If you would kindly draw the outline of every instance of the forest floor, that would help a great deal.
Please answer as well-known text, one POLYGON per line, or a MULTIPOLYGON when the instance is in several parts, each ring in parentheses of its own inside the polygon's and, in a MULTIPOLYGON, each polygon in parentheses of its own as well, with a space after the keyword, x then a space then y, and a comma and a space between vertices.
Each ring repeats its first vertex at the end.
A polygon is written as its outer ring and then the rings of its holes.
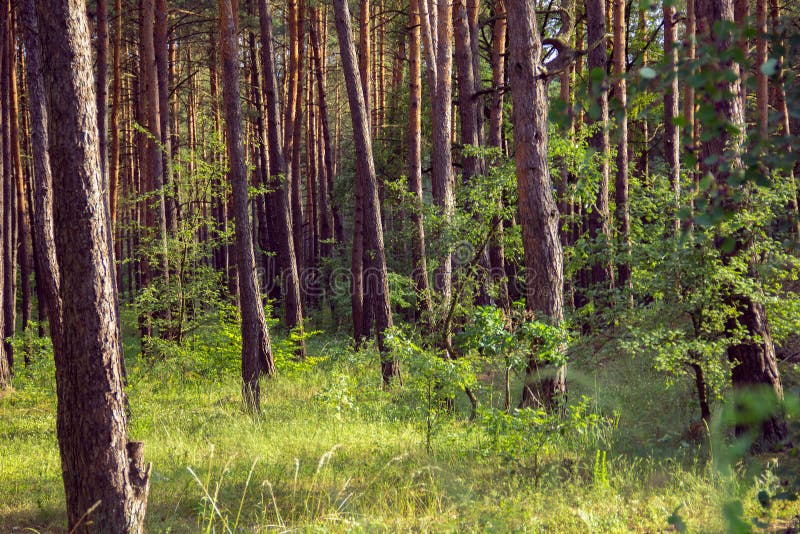
MULTIPOLYGON (((759 504, 759 494, 777 496, 800 476, 796 451, 745 458, 726 470, 724 446, 705 436, 690 436, 686 429, 697 416, 689 378, 664 391, 664 377, 650 370, 646 361, 621 357, 603 361, 594 356, 571 364, 570 409, 560 422, 536 413, 516 418, 504 417, 502 410, 482 409, 473 423, 466 418, 468 405, 459 401, 453 414, 429 408, 411 378, 403 389, 382 390, 374 351, 353 352, 346 339, 316 335, 309 340, 309 359, 302 364, 279 358, 280 375, 262 384, 262 414, 252 417, 241 410, 235 330, 221 328, 160 362, 140 362, 135 342, 127 339, 131 437, 145 442, 145 458, 154 464, 147 518, 147 532, 386 531, 505 532, 745 532, 736 526, 772 532, 794 532, 800 513, 798 501, 772 499, 770 507, 759 504)), ((56 405, 51 358, 41 354, 26 368, 18 367, 14 390, 0 397, 0 532, 64 532, 65 516, 55 426, 56 405)), ((485 405, 502 405, 502 384, 487 381, 480 390, 485 405)), ((798 384, 787 368, 787 390, 798 384)))

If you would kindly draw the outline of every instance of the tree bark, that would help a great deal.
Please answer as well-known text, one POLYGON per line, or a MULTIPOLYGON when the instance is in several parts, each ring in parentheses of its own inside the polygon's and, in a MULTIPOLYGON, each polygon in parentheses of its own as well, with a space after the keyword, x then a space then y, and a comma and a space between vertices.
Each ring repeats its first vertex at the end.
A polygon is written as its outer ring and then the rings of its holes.
POLYGON ((409 92, 408 141, 408 190, 413 195, 414 205, 411 215, 412 233, 411 237, 413 276, 416 295, 416 318, 418 323, 426 324, 426 321, 430 321, 433 310, 427 267, 423 213, 421 130, 422 79, 421 74, 421 40, 419 3, 427 0, 411 0, 409 14, 409 92))
POLYGON ((610 256, 606 251, 611 242, 611 225, 609 209, 609 165, 610 151, 608 121, 608 91, 606 87, 607 40, 606 35, 606 6, 604 0, 587 0, 587 35, 590 48, 588 55, 589 76, 592 80, 591 97, 596 104, 598 112, 592 119, 593 124, 599 126, 589 140, 589 146, 599 155, 599 185, 596 200, 588 219, 588 227, 590 238, 600 247, 597 252, 597 258, 591 267, 591 280, 596 289, 607 289, 613 280, 610 256))
POLYGON ((631 252, 630 225, 628 183, 629 158, 628 149, 628 128, 626 70, 626 33, 625 0, 613 0, 613 64, 614 80, 613 93, 617 106, 617 144, 615 190, 617 242, 620 248, 618 256, 617 269, 617 287, 624 290, 631 289, 631 268, 630 264, 631 252))
MULTIPOLYGON (((280 249, 281 267, 281 282, 284 286, 284 304, 286 325, 288 329, 298 328, 302 329, 303 317, 298 269, 290 220, 287 187, 287 166, 284 154, 284 145, 281 136, 281 116, 279 108, 277 77, 274 61, 272 21, 268 1, 258 0, 261 37, 261 54, 262 68, 265 81, 268 133, 270 188, 272 192, 267 195, 267 203, 275 214, 275 230, 280 249)), ((305 354, 305 345, 301 341, 297 355, 302 358, 305 354)))
POLYGON ((49 320, 51 337, 54 344, 59 342, 61 335, 61 303, 59 295, 59 271, 55 253, 53 217, 53 183, 50 164, 45 88, 42 70, 42 53, 39 34, 38 20, 35 11, 34 0, 21 0, 19 7, 19 19, 24 29, 23 33, 26 53, 27 82, 31 123, 31 147, 37 157, 33 158, 33 210, 34 216, 33 231, 35 247, 35 256, 40 274, 39 280, 43 283, 39 293, 46 298, 40 305, 46 307, 49 320))
MULTIPOLYGON (((5 243, 8 238, 9 229, 5 222, 5 209, 6 197, 5 193, 6 183, 10 181, 7 163, 4 155, 6 151, 6 138, 4 125, 0 125, 0 220, 3 224, 0 224, 0 308, 4 307, 7 297, 6 293, 9 289, 6 281, 5 272, 8 268, 5 253, 5 243)), ((0 12, 0 118, 5 124, 7 102, 5 86, 6 71, 5 52, 7 40, 7 11, 3 8, 0 12)), ((0 341, 0 390, 12 387, 12 377, 11 370, 12 362, 6 350, 6 344, 0 341)), ((4 310, 0 309, 0 340, 7 338, 5 323, 5 315, 4 310)))
POLYGON ((673 230, 676 235, 680 230, 680 219, 677 214, 680 206, 680 142, 679 129, 675 123, 680 114, 679 85, 677 66, 678 59, 677 40, 677 27, 675 19, 676 13, 674 7, 665 2, 663 7, 664 27, 664 49, 665 57, 669 64, 670 72, 668 76, 669 84, 664 93, 664 141, 665 159, 668 167, 669 179, 673 197, 673 230))
MULTIPOLYGON (((506 37, 507 29, 505 0, 494 0, 494 18, 490 60, 492 72, 492 93, 489 111, 489 130, 488 145, 497 148, 502 152, 502 139, 504 92, 500 89, 505 83, 505 65, 506 37)), ((507 312, 510 312, 510 300, 505 269, 505 254, 503 240, 503 223, 496 218, 491 223, 498 229, 490 244, 489 251, 492 281, 498 288, 500 306, 507 312)), ((503 206, 503 198, 498 199, 499 206, 503 206)))
POLYGON ((372 301, 375 320, 375 331, 379 349, 381 353, 381 364, 382 376, 385 384, 399 378, 399 367, 397 362, 389 356, 384 341, 384 331, 392 326, 392 318, 379 198, 372 149, 372 144, 362 86, 360 82, 354 43, 353 42, 349 8, 346 0, 334 0, 335 19, 343 68, 349 99, 356 157, 357 174, 363 177, 360 181, 364 188, 364 211, 365 247, 367 255, 371 259, 365 280, 368 292, 372 297, 372 301))
MULTIPOLYGON (((733 366, 732 381, 734 388, 739 391, 758 389, 770 391, 776 402, 782 403, 783 391, 774 347, 764 306, 748 295, 738 295, 735 288, 731 288, 730 304, 736 307, 738 317, 727 326, 730 330, 743 326, 749 339, 728 348, 728 357, 733 366)), ((718 84, 718 98, 704 92, 702 105, 714 110, 723 124, 705 136, 701 152, 703 174, 711 173, 720 191, 724 209, 732 211, 742 208, 733 198, 734 192, 728 182, 730 174, 744 170, 741 157, 745 126, 744 105, 740 88, 741 78, 730 81, 724 77, 718 84), (708 160, 709 156, 717 156, 716 160, 708 160)), ((729 34, 716 21, 734 21, 734 11, 732 0, 696 0, 697 27, 699 36, 720 58, 734 44, 729 34)), ((782 409, 778 408, 761 423, 754 448, 761 449, 775 445, 788 435, 782 409)), ((735 243, 732 252, 723 253, 723 262, 729 262, 735 253, 746 253, 750 245, 740 230, 734 237, 735 243)), ((715 69, 736 69, 731 60, 724 60, 716 65, 707 65, 701 68, 716 76, 715 69)), ((741 432, 748 429, 747 425, 739 423, 737 430, 741 432)))
MULTIPOLYGON (((541 42, 538 33, 534 6, 526 0, 508 0, 509 68, 513 107, 512 117, 515 134, 515 159, 519 198, 518 208, 525 255, 526 277, 526 308, 538 320, 557 325, 563 320, 563 260, 559 232, 559 213, 552 193, 553 187, 549 176, 547 153, 547 119, 548 103, 546 79, 541 61, 541 42)), ((551 409, 566 393, 566 366, 560 366, 551 373, 544 373, 537 388, 533 381, 539 373, 540 364, 532 356, 528 365, 521 405, 538 403, 551 409)))
POLYGON ((113 65, 112 104, 110 121, 111 143, 111 152, 109 164, 109 208, 112 224, 112 230, 116 227, 117 215, 118 193, 120 174, 120 147, 119 116, 121 104, 121 56, 123 24, 122 0, 115 0, 115 9, 116 27, 113 54, 113 65))
POLYGON ((240 99, 238 46, 234 18, 230 0, 219 0, 220 20, 220 47, 221 51, 225 122, 233 199, 239 292, 242 321, 241 325, 242 339, 242 373, 244 401, 249 410, 260 411, 260 377, 274 374, 275 370, 268 329, 260 293, 258 287, 248 203, 248 183, 243 140, 241 106, 240 99))
POLYGON ((94 91, 88 26, 83 2, 76 0, 47 1, 39 0, 37 6, 48 107, 50 151, 53 173, 55 246, 60 268, 60 294, 63 306, 63 329, 61 340, 54 345, 58 401, 57 426, 70 532, 95 531, 137 533, 142 532, 149 486, 150 467, 145 468, 141 457, 142 443, 128 441, 120 365, 120 352, 109 239, 98 145, 97 111, 94 91))

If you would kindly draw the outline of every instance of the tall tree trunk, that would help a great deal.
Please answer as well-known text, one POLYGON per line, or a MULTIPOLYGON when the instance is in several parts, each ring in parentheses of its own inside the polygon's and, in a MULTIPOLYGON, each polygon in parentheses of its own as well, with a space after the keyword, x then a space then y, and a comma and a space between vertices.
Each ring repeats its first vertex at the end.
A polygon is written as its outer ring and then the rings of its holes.
MULTIPOLYGON (((774 86, 774 95, 775 107, 780 115, 780 124, 779 131, 786 139, 790 139, 792 130, 789 110, 787 104, 785 89, 786 77, 785 72, 780 72, 779 77, 774 86)), ((794 167, 788 170, 788 176, 791 189, 788 205, 788 218, 787 225, 795 240, 800 241, 800 210, 798 206, 798 193, 795 178, 794 167)), ((780 9, 777 0, 769 0, 770 21, 774 32, 777 32, 781 21, 780 9)), ((778 59, 778 65, 784 65, 784 59, 781 55, 778 59)))
MULTIPOLYGON (((742 208, 733 198, 735 193, 727 181, 731 173, 741 172, 743 168, 741 152, 745 134, 744 104, 741 98, 740 78, 730 81, 727 77, 721 77, 716 92, 703 95, 703 106, 717 113, 722 126, 705 134, 700 157, 704 163, 703 174, 710 173, 714 176, 721 195, 724 209, 732 211, 742 208), (713 163, 709 163, 709 156, 717 156, 713 163)), ((776 402, 783 402, 783 391, 775 351, 764 306, 747 295, 739 295, 734 288, 730 288, 732 294, 730 304, 736 307, 738 317, 728 328, 744 327, 749 339, 728 348, 728 357, 733 366, 732 379, 734 388, 740 391, 758 388, 771 392, 776 402)), ((724 25, 716 24, 720 21, 734 21, 733 0, 696 0, 697 26, 699 37, 721 57, 734 43, 724 25)), ((755 448, 766 448, 777 443, 786 437, 787 429, 781 408, 776 410, 761 423, 755 448)), ((734 237, 736 241, 732 251, 723 255, 723 262, 729 262, 735 253, 748 253, 749 246, 748 239, 739 231, 734 237)), ((723 60, 720 65, 709 65, 701 68, 719 77, 712 69, 736 69, 731 60, 723 60)), ((740 424, 738 430, 746 430, 746 425, 740 424)))
MULTIPOLYGON (((29 252, 29 245, 31 241, 25 178, 22 160, 21 145, 19 92, 17 80, 16 27, 14 22, 13 11, 9 12, 9 50, 10 126, 11 151, 15 182, 16 206, 17 241, 12 245, 18 248, 16 255, 19 261, 21 300, 21 327, 24 332, 30 320, 32 307, 30 282, 31 270, 31 262, 29 252)), ((7 9, 11 9, 10 1, 7 9)))
POLYGON ((365 249, 370 260, 369 271, 366 281, 374 309, 376 339, 381 355, 381 366, 384 383, 388 384, 394 378, 399 378, 399 364, 389 356, 385 346, 384 333, 386 329, 392 327, 392 317, 378 190, 372 151, 372 145, 363 92, 359 77, 355 48, 353 41, 349 8, 346 0, 334 0, 335 18, 343 69, 349 98, 357 167, 356 172, 362 177, 361 182, 364 188, 364 209, 365 249))
MULTIPOLYGON (((685 83, 683 94, 683 115, 686 119, 684 150, 688 153, 698 154, 695 118, 695 111, 696 105, 694 87, 689 83, 685 83)), ((686 0, 686 21, 684 45, 686 60, 691 63, 695 60, 696 48, 696 29, 695 0, 686 0)), ((699 180, 697 163, 687 169, 689 180, 692 190, 690 205, 694 209, 694 198, 697 193, 699 180)), ((686 226, 691 227, 693 222, 689 221, 686 226)))
POLYGON ((617 275, 617 287, 624 290, 631 288, 631 269, 630 264, 631 250, 628 181, 628 169, 629 163, 628 140, 627 90, 625 77, 626 73, 626 31, 625 0, 613 0, 613 56, 614 80, 613 93, 617 106, 616 113, 617 117, 617 144, 615 190, 617 242, 620 248, 618 252, 617 275))
POLYGON ((12 89, 11 84, 14 49, 10 3, 8 0, 3 0, 2 6, 3 16, 3 51, 2 59, 3 65, 2 79, 0 81, 0 99, 4 104, 2 108, 2 127, 4 139, 3 163, 5 171, 5 178, 3 182, 4 208, 3 213, 3 224, 6 228, 5 239, 3 243, 3 259, 5 266, 3 282, 5 286, 4 299, 2 303, 6 338, 0 341, 5 344, 5 351, 9 364, 9 368, 13 370, 14 352, 12 345, 5 340, 14 335, 16 327, 18 227, 16 188, 16 167, 13 154, 14 137, 12 133, 12 89))
MULTIPOLYGON (((502 153, 502 137, 504 92, 502 88, 505 82, 506 22, 506 13, 505 0, 494 0, 494 17, 490 60, 492 72, 492 93, 489 111, 489 129, 488 146, 498 148, 502 153)), ((503 222, 495 218, 491 223, 498 229, 490 244, 489 251, 492 280, 498 287, 500 305, 506 312, 510 312, 510 303, 505 266, 505 257, 503 239, 503 222)), ((497 202, 502 206, 504 199, 500 198, 497 202)))
POLYGON ((665 3, 663 7, 664 27, 664 52, 671 71, 668 75, 669 84, 664 93, 664 142, 665 158, 668 168, 670 185, 673 197, 673 228, 676 235, 680 230, 680 219, 678 215, 680 204, 680 146, 679 129, 675 123, 680 114, 679 87, 677 68, 677 27, 675 19, 676 12, 672 5, 665 3))
MULTIPOLYGON (((0 124, 0 223, 0 274, 0 308, 4 306, 9 288, 6 282, 6 270, 10 268, 7 264, 5 253, 5 243, 8 238, 9 229, 5 222, 6 183, 10 181, 9 172, 5 156, 7 138, 5 134, 6 127, 0 124)), ((0 9, 0 119, 5 123, 7 102, 5 85, 6 71, 5 51, 7 40, 7 13, 5 9, 0 9)), ((6 350, 6 344, 0 341, 0 389, 10 388, 12 377, 11 371, 12 361, 6 350)), ((0 340, 7 338, 4 309, 0 309, 0 340)))
MULTIPOLYGON (((649 175, 650 171, 649 166, 649 126, 646 113, 642 112, 640 121, 641 135, 641 150, 638 162, 638 169, 644 183, 649 183, 649 175)), ((637 38, 641 41, 645 40, 648 32, 647 25, 648 9, 639 9, 639 17, 637 29, 637 38)), ((648 66, 649 56, 648 49, 644 48, 641 53, 642 61, 642 67, 648 66)), ((688 14, 689 4, 693 5, 693 0, 687 0, 687 34, 688 32, 688 14)))
POLYGON ((598 190, 594 206, 588 218, 589 237, 599 246, 596 254, 597 258, 591 267, 591 280, 596 289, 607 289, 613 279, 610 256, 606 251, 611 242, 611 225, 609 207, 609 164, 610 152, 608 122, 608 91, 606 87, 607 40, 606 35, 606 5, 604 0, 587 0, 587 34, 589 46, 588 59, 589 76, 592 80, 591 97, 596 104, 597 113, 592 119, 593 124, 599 126, 589 140, 589 145, 600 157, 599 167, 600 173, 598 190))
POLYGON ((63 306, 63 330, 61 338, 54 346, 58 402, 57 426, 70 532, 104 531, 126 533, 142 533, 149 486, 150 467, 145 468, 142 459, 142 442, 128 442, 122 385, 120 341, 117 334, 117 310, 115 306, 108 223, 103 209, 104 195, 98 144, 97 117, 92 75, 89 35, 84 3, 77 0, 38 0, 37 7, 48 104, 50 152, 53 172, 55 246, 60 268, 60 293, 63 306))
POLYGON ((120 173, 120 144, 119 117, 121 102, 121 90, 122 82, 121 59, 122 37, 123 25, 122 0, 115 0, 115 16, 116 22, 113 55, 113 65, 112 104, 110 121, 111 143, 111 152, 109 164, 109 210, 112 222, 112 230, 116 227, 118 198, 118 192, 120 173))
POLYGON ((100 158, 101 170, 104 182, 104 190, 107 191, 108 179, 108 145, 107 141, 108 123, 108 104, 108 63, 109 37, 108 0, 97 0, 96 27, 97 58, 96 79, 97 91, 96 98, 97 104, 100 158))
POLYGON ((222 64, 225 122, 233 199, 239 292, 242 321, 241 325, 242 339, 242 373, 244 402, 250 410, 260 411, 260 391, 259 380, 261 376, 274 374, 275 370, 265 315, 258 286, 248 204, 248 183, 243 140, 241 106, 240 99, 238 45, 231 0, 219 0, 220 20, 220 45, 222 64))
POLYGON ((155 16, 155 0, 143 0, 142 30, 141 34, 143 54, 142 59, 142 78, 148 137, 146 141, 147 151, 147 163, 145 167, 147 178, 148 191, 155 192, 155 208, 147 209, 148 213, 156 213, 150 219, 148 227, 155 229, 159 251, 159 274, 163 279, 165 286, 169 286, 167 231, 163 163, 163 154, 160 146, 161 134, 160 104, 157 63, 154 38, 155 16))
POLYGON ((50 164, 45 91, 42 69, 42 54, 39 35, 38 21, 35 11, 34 0, 22 0, 19 6, 19 18, 24 31, 24 39, 26 54, 27 82, 31 123, 32 152, 38 155, 33 160, 33 210, 34 216, 33 231, 35 247, 35 257, 38 264, 42 286, 39 293, 46 298, 40 305, 46 307, 50 325, 50 331, 54 344, 59 342, 61 335, 61 302, 59 296, 59 271, 55 253, 53 217, 53 183, 50 164))
MULTIPOLYGON (((454 211, 454 178, 452 164, 451 138, 452 132, 452 41, 453 34, 452 4, 445 0, 431 0, 430 3, 420 0, 420 19, 431 98, 432 147, 431 156, 432 189, 434 201, 440 210, 445 225, 450 224, 454 211)), ((434 279, 434 288, 446 305, 451 297, 452 279, 452 253, 447 249, 439 259, 440 263, 434 279)))
MULTIPOLYGON (((519 198, 518 208, 525 252, 526 278, 526 307, 539 320, 557 325, 563 320, 563 260, 559 232, 559 214, 552 192, 547 155, 547 114, 548 108, 547 85, 541 58, 541 44, 536 24, 535 6, 526 0, 508 0, 509 74, 512 91, 513 112, 512 117, 515 134, 515 159, 519 198)), ((521 405, 529 405, 537 402, 551 409, 566 393, 566 366, 561 366, 539 378, 540 364, 532 356, 528 364, 521 405), (532 383, 536 378, 540 379, 538 387, 532 383)))
POLYGON ((408 190, 413 195, 414 205, 411 215, 412 229, 412 250, 413 278, 415 286, 417 322, 430 322, 433 309, 427 267, 423 212, 421 133, 422 129, 421 122, 422 89, 421 66, 421 40, 419 3, 428 0, 411 0, 409 15, 409 100, 408 137, 408 190))
POLYGON ((157 78, 160 139, 160 150, 162 154, 162 180, 164 192, 165 226, 168 234, 177 232, 177 206, 176 189, 174 181, 172 159, 172 139, 169 98, 170 94, 169 71, 169 51, 167 25, 168 12, 167 0, 156 0, 154 23, 154 47, 157 78))
POLYGON ((321 218, 320 223, 321 255, 327 258, 332 257, 334 248, 334 229, 340 216, 333 200, 333 180, 334 174, 333 159, 325 82, 325 74, 323 66, 323 52, 320 40, 322 21, 320 14, 316 8, 312 7, 309 10, 311 20, 309 33, 317 90, 321 136, 318 144, 321 163, 320 167, 319 196, 321 218))
MULTIPOLYGON (((286 179, 287 168, 284 152, 284 145, 281 136, 281 115, 279 109, 277 76, 274 61, 271 14, 267 0, 258 0, 261 40, 261 57, 263 74, 265 79, 268 133, 270 188, 274 191, 268 194, 267 203, 275 214, 276 227, 274 231, 278 234, 282 272, 281 281, 284 285, 284 299, 285 317, 287 328, 302 328, 303 316, 298 271, 290 220, 287 188, 289 184, 280 182, 286 179)), ((305 353, 304 342, 298 348, 298 356, 303 357, 305 353)))

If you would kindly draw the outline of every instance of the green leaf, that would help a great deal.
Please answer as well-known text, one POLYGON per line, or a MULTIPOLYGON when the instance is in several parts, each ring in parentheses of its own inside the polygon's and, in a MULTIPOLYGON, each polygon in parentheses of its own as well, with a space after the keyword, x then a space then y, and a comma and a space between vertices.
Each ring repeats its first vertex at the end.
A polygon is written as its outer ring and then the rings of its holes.
POLYGON ((649 67, 644 67, 639 70, 639 75, 644 79, 654 79, 657 75, 657 73, 653 68, 649 67))
POLYGON ((762 65, 761 65, 760 69, 763 74, 767 76, 772 76, 776 74, 777 70, 778 60, 775 58, 770 58, 762 65))

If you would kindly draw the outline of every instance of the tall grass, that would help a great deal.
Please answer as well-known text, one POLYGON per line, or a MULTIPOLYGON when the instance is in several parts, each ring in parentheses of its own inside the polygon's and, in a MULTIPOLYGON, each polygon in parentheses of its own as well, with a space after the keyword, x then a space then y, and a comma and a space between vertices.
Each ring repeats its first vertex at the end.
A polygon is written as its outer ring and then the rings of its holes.
MULTIPOLYGON (((789 455, 749 459, 724 476, 713 470, 707 443, 690 442, 683 434, 691 409, 680 386, 668 390, 640 361, 577 362, 570 397, 574 409, 586 395, 575 422, 556 425, 533 418, 528 425, 519 425, 520 418, 502 424, 507 436, 516 431, 521 439, 500 442, 486 419, 466 420, 466 405, 445 416, 428 452, 423 428, 406 390, 382 390, 375 353, 352 353, 341 340, 320 337, 309 340, 310 364, 284 367, 281 376, 263 383, 263 412, 249 416, 241 407, 238 375, 232 365, 217 373, 200 372, 188 361, 139 362, 129 350, 130 434, 145 443, 145 457, 154 464, 147 522, 148 532, 399 531, 663 532, 674 527, 676 518, 692 532, 723 532, 728 528, 723 510, 731 500, 742 503, 744 519, 757 518, 771 525, 787 525, 800 509, 795 501, 776 502, 767 512, 759 502, 758 491, 798 470, 797 460, 789 455)), ((45 358, 18 372, 14 391, 0 399, 0 533, 23 527, 40 532, 62 532, 65 519, 55 427, 55 400, 52 364, 45 358)), ((502 405, 502 390, 485 381, 481 395, 484 403, 502 405)), ((225 354, 197 352, 206 367, 225 354)))

